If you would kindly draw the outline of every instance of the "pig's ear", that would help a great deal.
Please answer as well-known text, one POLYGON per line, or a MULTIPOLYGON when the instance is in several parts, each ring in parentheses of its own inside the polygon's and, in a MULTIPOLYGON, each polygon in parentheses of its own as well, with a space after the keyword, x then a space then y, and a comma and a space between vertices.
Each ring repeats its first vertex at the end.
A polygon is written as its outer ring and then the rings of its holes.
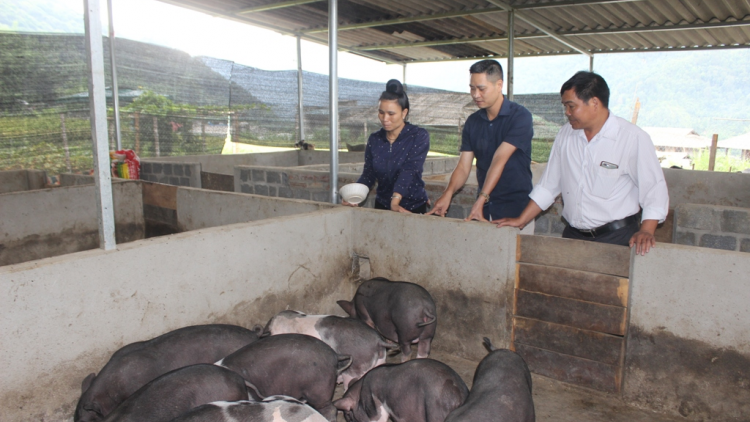
POLYGON ((344 397, 338 400, 334 401, 333 400, 333 405, 339 410, 343 411, 344 412, 351 412, 353 409, 355 404, 355 400, 353 398, 349 397, 344 397))
POLYGON ((90 373, 82 382, 81 389, 82 387, 82 393, 85 393, 88 389, 95 378, 95 373, 90 373))
POLYGON ((357 317, 356 310, 352 302, 343 300, 341 300, 337 301, 337 303, 340 307, 352 317, 355 318, 357 317))

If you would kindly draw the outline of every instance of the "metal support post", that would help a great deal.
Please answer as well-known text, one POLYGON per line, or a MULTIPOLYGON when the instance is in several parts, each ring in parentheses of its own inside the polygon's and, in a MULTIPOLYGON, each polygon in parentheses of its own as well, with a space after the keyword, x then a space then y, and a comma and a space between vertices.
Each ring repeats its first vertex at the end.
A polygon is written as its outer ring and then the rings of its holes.
POLYGON ((299 124, 298 141, 301 145, 305 138, 304 120, 303 101, 303 73, 302 66, 301 43, 301 36, 296 36, 297 42, 297 69, 298 73, 297 77, 298 87, 298 116, 299 124))
POLYGON ((89 97, 94 160, 97 209, 100 243, 100 248, 107 250, 115 249, 115 232, 110 164, 108 149, 106 101, 102 32, 99 0, 84 0, 85 39, 87 54, 87 65, 89 72, 89 97))
POLYGON ((589 58, 589 72, 593 72, 594 66, 594 55, 592 54, 589 58))
POLYGON ((338 203, 338 98, 337 56, 337 36, 338 29, 337 14, 338 16, 337 0, 329 0, 329 83, 330 105, 330 151, 331 155, 330 170, 331 202, 335 204, 338 203))
POLYGON ((515 11, 511 9, 508 13, 508 47, 507 70, 507 96, 508 100, 513 101, 514 96, 513 92, 514 78, 514 31, 515 11))
POLYGON ((407 63, 404 63, 402 64, 403 68, 402 85, 404 86, 404 90, 406 91, 407 81, 407 63))
POLYGON ((122 150, 120 117, 119 108, 119 96, 118 81, 116 69, 115 50, 115 35, 113 25, 113 15, 112 0, 108 0, 108 12, 110 55, 111 70, 112 90, 114 116, 116 143, 117 150, 122 150))

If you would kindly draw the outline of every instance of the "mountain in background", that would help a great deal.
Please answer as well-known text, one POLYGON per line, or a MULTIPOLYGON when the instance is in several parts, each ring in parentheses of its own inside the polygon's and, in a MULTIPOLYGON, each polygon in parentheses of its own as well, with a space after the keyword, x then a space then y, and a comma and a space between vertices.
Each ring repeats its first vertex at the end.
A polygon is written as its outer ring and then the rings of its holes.
MULTIPOLYGON (((641 105, 638 121, 638 126, 678 127, 691 128, 705 137, 717 132, 722 139, 750 132, 750 121, 741 121, 750 118, 750 48, 731 50, 604 54, 595 56, 595 71, 605 77, 611 88, 610 108, 616 114, 630 120, 636 98, 640 99, 641 105), (734 121, 721 119, 740 119, 734 121)), ((48 32, 83 33, 83 20, 80 12, 72 11, 54 0, 0 0, 0 30, 48 32)), ((523 68, 523 77, 517 75, 515 80, 531 81, 531 89, 524 85, 524 93, 557 92, 564 81, 580 68, 580 60, 559 58, 553 66, 521 66, 522 58, 517 58, 517 69, 523 68)), ((318 80, 327 76, 305 72, 305 83, 312 81, 305 100, 319 100, 327 90, 327 82, 317 91, 318 80)), ((259 69, 246 72, 248 77, 271 77, 259 69)), ((289 90, 297 87, 289 86, 279 90, 289 90)), ((238 79, 239 84, 246 82, 238 79)))

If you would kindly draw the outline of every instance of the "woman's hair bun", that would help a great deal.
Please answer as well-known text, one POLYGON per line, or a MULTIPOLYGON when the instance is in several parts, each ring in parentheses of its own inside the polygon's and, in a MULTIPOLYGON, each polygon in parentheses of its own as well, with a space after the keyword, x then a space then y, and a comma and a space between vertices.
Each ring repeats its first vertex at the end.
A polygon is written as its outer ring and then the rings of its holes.
POLYGON ((403 86, 401 82, 395 79, 392 79, 387 82, 386 87, 386 91, 397 95, 400 96, 404 94, 404 91, 403 86))

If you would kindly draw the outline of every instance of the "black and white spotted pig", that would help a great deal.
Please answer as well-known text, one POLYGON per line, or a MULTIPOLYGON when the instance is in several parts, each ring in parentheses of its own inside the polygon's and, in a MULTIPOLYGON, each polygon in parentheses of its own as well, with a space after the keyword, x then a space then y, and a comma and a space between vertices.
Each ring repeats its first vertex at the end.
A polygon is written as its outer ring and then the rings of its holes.
POLYGON ((351 302, 342 300, 337 302, 348 314, 355 318, 359 318, 375 329, 385 337, 399 344, 402 354, 401 360, 404 362, 410 359, 412 343, 418 343, 418 349, 417 358, 425 358, 429 356, 431 343, 435 333, 437 324, 437 315, 435 303, 427 290, 417 284, 406 282, 393 282, 383 278, 376 278, 363 282, 357 290, 351 302))
POLYGON ((177 369, 159 377, 139 389, 124 401, 105 418, 104 422, 168 422, 195 407, 217 401, 234 401, 247 400, 249 396, 245 380, 238 374, 225 368, 210 364, 200 364, 177 369))
POLYGON ((336 417, 336 408, 331 404, 337 378, 351 363, 351 356, 338 355, 330 346, 317 338, 300 334, 281 334, 266 337, 244 347, 216 363, 240 374, 255 387, 259 397, 252 395, 256 400, 275 395, 285 395, 308 403, 330 421, 334 422, 336 417))
POLYGON ((327 422, 326 418, 311 407, 290 397, 282 396, 271 396, 261 402, 251 401, 229 402, 215 402, 200 406, 179 417, 170 422, 272 422, 327 422))
POLYGON ((305 334, 322 340, 341 355, 348 355, 352 357, 352 365, 342 373, 336 381, 343 384, 345 391, 351 382, 360 378, 371 369, 385 363, 388 350, 394 348, 396 344, 386 342, 377 332, 362 321, 354 318, 346 318, 333 315, 309 315, 296 311, 289 310, 281 312, 272 318, 265 327, 264 334, 276 335, 290 333, 305 334))
POLYGON ((93 422, 100 421, 129 396, 153 379, 175 369, 200 363, 213 363, 259 338, 260 330, 252 331, 242 327, 231 325, 216 324, 184 327, 162 335, 151 340, 129 344, 116 351, 97 376, 92 373, 82 382, 82 394, 76 407, 74 418, 74 422, 93 422))
POLYGON ((425 422, 443 422, 448 414, 463 403, 468 393, 466 385, 457 373, 450 367, 438 361, 426 358, 413 360, 404 363, 383 365, 373 369, 359 380, 352 384, 342 398, 334 402, 335 407, 343 412, 346 422, 386 422, 390 419, 394 421, 425 422))
POLYGON ((490 352, 480 363, 475 372, 472 388, 464 404, 455 410, 447 417, 446 422, 487 422, 500 420, 510 422, 535 422, 535 413, 532 395, 532 382, 529 369, 522 357, 512 351, 505 349, 497 349, 492 346, 489 339, 484 338, 484 343, 490 352))

